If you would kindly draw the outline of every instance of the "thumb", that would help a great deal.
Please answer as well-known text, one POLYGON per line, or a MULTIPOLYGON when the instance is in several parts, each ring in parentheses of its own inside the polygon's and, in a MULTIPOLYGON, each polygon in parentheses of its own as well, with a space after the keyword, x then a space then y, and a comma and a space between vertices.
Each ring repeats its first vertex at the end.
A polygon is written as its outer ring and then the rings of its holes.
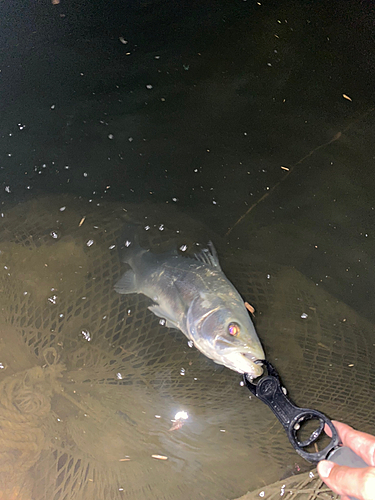
POLYGON ((318 472, 322 480, 336 493, 340 495, 352 496, 360 500, 375 500, 375 467, 359 468, 360 469, 344 466, 340 466, 332 462, 323 460, 318 465, 318 472))

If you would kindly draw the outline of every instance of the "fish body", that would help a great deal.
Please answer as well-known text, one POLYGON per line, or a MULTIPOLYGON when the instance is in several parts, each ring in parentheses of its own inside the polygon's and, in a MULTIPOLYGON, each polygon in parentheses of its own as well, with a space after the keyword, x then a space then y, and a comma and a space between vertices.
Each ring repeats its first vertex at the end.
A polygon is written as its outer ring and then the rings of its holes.
POLYGON ((193 257, 184 257, 176 249, 159 255, 140 247, 137 240, 135 226, 128 226, 128 234, 121 247, 121 260, 130 266, 114 287, 119 294, 137 293, 147 295, 154 303, 148 307, 156 316, 165 319, 167 327, 179 329, 193 342, 197 349, 216 362, 240 373, 247 373, 254 378, 260 376, 264 370, 255 361, 264 359, 264 353, 252 322, 241 297, 233 285, 226 277, 221 269, 215 249, 212 243, 193 257))

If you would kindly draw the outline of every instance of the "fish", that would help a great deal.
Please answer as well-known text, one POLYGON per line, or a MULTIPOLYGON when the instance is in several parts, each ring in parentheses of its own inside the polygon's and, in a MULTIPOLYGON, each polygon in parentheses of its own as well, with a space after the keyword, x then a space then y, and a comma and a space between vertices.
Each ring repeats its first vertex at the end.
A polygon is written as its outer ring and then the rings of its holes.
POLYGON ((263 369, 261 362, 265 359, 265 354, 249 314, 239 293, 222 271, 216 250, 212 242, 191 256, 181 254, 176 247, 164 253, 154 253, 140 246, 137 233, 137 226, 128 224, 119 242, 120 260, 130 267, 114 285, 114 290, 120 294, 143 294, 152 300, 152 304, 147 308, 158 317, 162 318, 166 327, 180 330, 199 351, 216 363, 254 379, 262 375, 263 369))

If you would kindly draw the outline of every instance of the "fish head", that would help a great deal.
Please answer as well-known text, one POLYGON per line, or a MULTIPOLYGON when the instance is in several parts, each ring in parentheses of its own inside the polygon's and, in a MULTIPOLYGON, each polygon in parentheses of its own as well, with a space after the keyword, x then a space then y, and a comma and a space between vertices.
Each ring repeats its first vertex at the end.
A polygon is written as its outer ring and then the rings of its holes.
POLYGON ((265 354, 249 315, 244 305, 238 304, 225 305, 222 301, 211 300, 196 298, 191 304, 187 314, 187 328, 189 337, 201 352, 218 363, 240 373, 246 373, 252 378, 256 378, 262 375, 263 371, 260 361, 265 359, 265 354))

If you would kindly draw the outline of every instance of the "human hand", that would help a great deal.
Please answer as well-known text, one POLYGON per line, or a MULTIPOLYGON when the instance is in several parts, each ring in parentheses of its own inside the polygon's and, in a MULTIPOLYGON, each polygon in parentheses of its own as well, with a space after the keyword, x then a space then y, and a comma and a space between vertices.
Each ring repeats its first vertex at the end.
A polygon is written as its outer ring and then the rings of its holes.
POLYGON ((353 468, 345 466, 340 466, 332 462, 325 460, 319 462, 317 467, 319 475, 326 485, 336 493, 341 495, 341 500, 349 500, 349 495, 360 500, 375 500, 375 437, 366 433, 357 431, 344 423, 333 421, 335 427, 344 446, 349 447, 370 466, 366 468, 353 468))

